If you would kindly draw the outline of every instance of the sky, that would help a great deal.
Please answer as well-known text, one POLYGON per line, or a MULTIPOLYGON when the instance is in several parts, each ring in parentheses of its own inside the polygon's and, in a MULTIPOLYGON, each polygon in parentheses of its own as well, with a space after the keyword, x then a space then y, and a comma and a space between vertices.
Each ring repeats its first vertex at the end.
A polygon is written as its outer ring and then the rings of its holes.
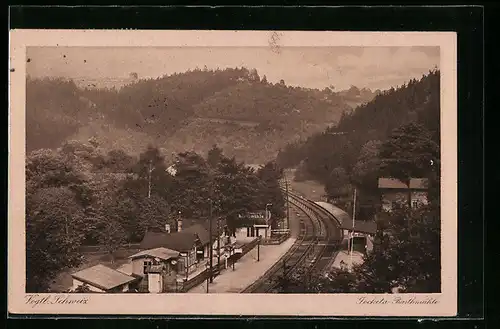
POLYGON ((236 67, 256 68, 261 77, 265 75, 268 81, 275 83, 283 79, 287 85, 322 89, 329 86, 334 86, 335 90, 342 90, 354 85, 360 88, 386 89, 400 85, 413 78, 419 78, 430 70, 439 66, 439 47, 282 47, 279 53, 274 52, 268 47, 168 47, 161 48, 145 47, 138 48, 124 47, 29 47, 27 51, 27 74, 33 77, 61 77, 81 79, 116 79, 129 77, 131 72, 136 72, 139 78, 148 78, 183 72, 197 67, 201 69, 205 66, 209 69, 236 67))

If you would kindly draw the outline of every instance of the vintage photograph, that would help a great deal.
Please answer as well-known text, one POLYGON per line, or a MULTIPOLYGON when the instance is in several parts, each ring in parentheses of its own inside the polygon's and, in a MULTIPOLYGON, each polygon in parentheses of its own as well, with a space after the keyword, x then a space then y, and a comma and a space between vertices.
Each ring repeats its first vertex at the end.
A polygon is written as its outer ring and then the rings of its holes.
MULTIPOLYGON (((293 294, 316 296, 346 294, 356 297, 357 309, 385 304, 436 308, 443 290, 443 193, 443 95, 443 49, 439 43, 374 44, 326 45, 287 45, 283 34, 265 32, 257 45, 184 46, 151 44, 142 46, 96 45, 26 45, 23 64, 24 102, 24 159, 17 164, 24 167, 24 240, 16 243, 24 246, 24 288, 26 305, 51 304, 40 299, 44 296, 53 304, 78 303, 78 296, 162 296, 293 294)), ((456 217, 445 218, 452 225, 456 225, 456 217)))

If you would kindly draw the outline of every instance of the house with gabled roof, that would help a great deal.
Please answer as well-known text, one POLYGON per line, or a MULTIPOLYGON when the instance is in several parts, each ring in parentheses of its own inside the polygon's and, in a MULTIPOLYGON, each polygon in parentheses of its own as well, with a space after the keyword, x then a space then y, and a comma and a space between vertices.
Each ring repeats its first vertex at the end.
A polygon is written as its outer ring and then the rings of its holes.
POLYGON ((177 273, 187 276, 198 268, 199 264, 210 255, 210 240, 212 240, 213 256, 217 257, 217 241, 219 244, 219 249, 220 253, 228 242, 226 237, 225 222, 215 219, 212 220, 212 239, 210 239, 210 224, 209 220, 203 221, 186 220, 182 219, 177 222, 177 232, 172 232, 152 230, 147 231, 143 239, 140 244, 140 249, 145 250, 149 250, 157 248, 164 248, 178 253, 176 269, 177 273), (185 223, 191 224, 184 229, 185 223))
POLYGON ((84 286, 93 292, 116 293, 125 292, 134 289, 135 285, 140 281, 139 277, 128 275, 119 271, 112 269, 101 264, 100 264, 81 270, 75 273, 71 274, 73 281, 73 285, 71 289, 73 291, 80 287, 84 286))
POLYGON ((428 188, 428 180, 424 178, 411 178, 408 184, 398 179, 393 178, 381 177, 378 181, 378 187, 381 193, 382 210, 391 212, 396 206, 411 204, 411 208, 416 208, 422 205, 426 205, 428 202, 427 194, 428 188))
POLYGON ((146 291, 152 293, 159 293, 166 292, 169 290, 174 291, 175 287, 177 271, 176 266, 179 256, 179 252, 177 251, 162 247, 144 250, 130 256, 129 258, 132 264, 132 275, 142 279, 139 286, 139 291, 146 291))

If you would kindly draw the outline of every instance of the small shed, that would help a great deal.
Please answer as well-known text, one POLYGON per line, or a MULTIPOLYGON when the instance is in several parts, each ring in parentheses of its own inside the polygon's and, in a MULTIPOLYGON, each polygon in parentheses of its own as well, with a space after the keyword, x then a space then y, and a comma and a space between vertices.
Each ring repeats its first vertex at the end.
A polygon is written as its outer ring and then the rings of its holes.
POLYGON ((77 272, 72 274, 73 282, 72 290, 76 290, 79 286, 86 285, 91 291, 98 292, 114 293, 125 292, 129 290, 133 284, 139 281, 137 277, 130 276, 119 271, 112 269, 101 264, 99 264, 94 266, 77 272))
POLYGON ((377 230, 377 225, 375 221, 363 221, 355 220, 354 224, 351 216, 346 212, 340 208, 333 205, 329 203, 323 202, 315 202, 320 206, 330 213, 337 220, 339 228, 341 229, 345 238, 350 239, 360 238, 365 240, 366 251, 372 250, 373 244, 373 238, 377 230))

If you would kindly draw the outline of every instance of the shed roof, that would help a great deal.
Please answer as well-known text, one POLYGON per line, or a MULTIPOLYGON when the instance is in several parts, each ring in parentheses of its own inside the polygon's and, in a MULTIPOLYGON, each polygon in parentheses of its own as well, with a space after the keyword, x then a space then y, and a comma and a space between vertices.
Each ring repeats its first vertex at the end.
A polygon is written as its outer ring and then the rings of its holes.
POLYGON ((136 278, 125 274, 116 270, 112 269, 101 264, 93 266, 72 274, 72 277, 83 282, 104 290, 109 290, 114 288, 131 282, 136 280, 136 278))
POLYGON ((381 177, 378 181, 378 187, 384 189, 427 189, 428 184, 428 180, 424 178, 411 178, 409 186, 405 183, 398 179, 394 178, 389 178, 381 177))
POLYGON ((341 228, 347 230, 351 230, 357 232, 369 234, 375 234, 377 230, 377 226, 376 222, 372 221, 355 221, 355 224, 353 228, 352 221, 350 222, 342 223, 341 228))
POLYGON ((371 221, 363 221, 355 220, 354 227, 353 226, 352 219, 348 213, 341 209, 329 203, 323 202, 315 202, 319 205, 325 209, 335 217, 340 223, 340 228, 347 230, 352 230, 356 232, 371 234, 375 234, 377 230, 377 226, 375 222, 371 221))
POLYGON ((141 242, 140 247, 142 249, 151 249, 163 247, 176 251, 180 252, 187 251, 191 250, 194 246, 198 238, 197 234, 187 231, 189 232, 184 231, 171 233, 160 232, 156 232, 148 231, 141 242))
POLYGON ((177 251, 162 247, 157 248, 145 250, 144 250, 133 255, 128 258, 135 259, 148 256, 158 258, 163 260, 167 260, 178 256, 179 252, 177 251))
POLYGON ((325 209, 337 219, 341 224, 345 222, 350 222, 353 220, 352 219, 349 214, 340 208, 335 206, 332 204, 325 202, 317 202, 315 203, 319 205, 325 209))

